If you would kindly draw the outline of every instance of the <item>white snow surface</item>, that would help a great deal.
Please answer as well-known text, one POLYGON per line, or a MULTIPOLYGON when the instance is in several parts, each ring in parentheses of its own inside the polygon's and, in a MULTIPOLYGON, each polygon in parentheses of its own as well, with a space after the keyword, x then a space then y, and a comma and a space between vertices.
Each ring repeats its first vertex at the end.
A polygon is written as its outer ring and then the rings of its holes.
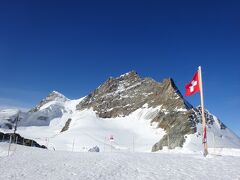
MULTIPOLYGON (((151 123, 151 121, 160 111, 167 113, 161 106, 154 108, 148 107, 147 103, 141 108, 130 114, 130 116, 105 119, 99 118, 92 109, 87 109, 80 111, 76 111, 76 105, 83 100, 83 98, 76 100, 69 100, 63 101, 53 100, 43 105, 38 112, 29 115, 25 113, 28 118, 18 127, 17 131, 21 136, 35 140, 40 144, 48 147, 48 150, 31 147, 26 147, 14 144, 11 147, 10 156, 7 156, 8 143, 0 143, 0 180, 44 179, 55 180, 68 179, 99 180, 108 179, 115 180, 176 179, 225 179, 223 180, 233 179, 240 180, 240 140, 230 129, 221 129, 218 119, 214 116, 214 121, 212 125, 207 127, 208 138, 209 154, 205 159, 202 155, 202 129, 201 124, 197 124, 197 131, 195 134, 187 135, 183 148, 177 148, 170 150, 166 147, 161 151, 154 153, 150 153, 153 145, 157 142, 165 135, 165 131, 161 128, 157 128, 157 123, 151 123), (68 131, 60 133, 68 119, 72 119, 68 131), (87 152, 89 149, 96 146, 100 148, 100 153, 93 153, 87 152), (44 115, 51 118, 45 121, 36 118, 44 115), (114 137, 112 141, 110 137, 114 137)), ((0 111, 0 117, 5 118, 15 115, 17 111, 9 109, 0 111)), ((13 132, 3 127, 0 132, 13 132)), ((186 111, 183 109, 176 109, 176 111, 186 111)))
POLYGON ((138 153, 124 152, 102 153, 79 152, 75 153, 63 151, 52 151, 29 147, 12 145, 12 151, 9 157, 6 152, 8 148, 7 144, 0 143, 0 170, 1 168, 0 179, 5 180, 30 180, 34 179, 39 180, 69 180, 104 180, 108 179, 113 180, 162 180, 177 179, 190 180, 194 179, 203 180, 207 179, 212 180, 240 180, 240 157, 226 156, 216 156, 210 155, 205 158, 200 154, 178 154, 165 152, 157 153, 138 153))

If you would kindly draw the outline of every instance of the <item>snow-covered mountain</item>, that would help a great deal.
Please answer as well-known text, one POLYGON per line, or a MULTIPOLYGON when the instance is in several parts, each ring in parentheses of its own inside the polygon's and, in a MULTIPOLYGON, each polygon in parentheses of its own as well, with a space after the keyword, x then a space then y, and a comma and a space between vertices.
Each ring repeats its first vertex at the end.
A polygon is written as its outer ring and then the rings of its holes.
MULTIPOLYGON (((51 93, 45 98, 35 107, 28 112, 20 114, 20 119, 18 131, 22 136, 36 140, 39 143, 58 150, 69 150, 82 151, 96 145, 103 151, 128 151, 132 150, 137 151, 155 151, 162 150, 166 145, 171 149, 175 149, 180 147, 184 150, 198 151, 202 149, 201 138, 202 140, 201 113, 199 107, 193 108, 183 97, 171 78, 158 82, 150 78, 142 78, 135 72, 133 71, 116 78, 110 78, 87 96, 77 100, 70 100, 63 95, 55 91, 51 93)), ((206 110, 208 138, 208 144, 210 148, 240 148, 240 138, 229 129, 217 118, 206 110)), ((15 110, 0 110, 0 131, 8 132, 13 126, 17 111, 15 110)))

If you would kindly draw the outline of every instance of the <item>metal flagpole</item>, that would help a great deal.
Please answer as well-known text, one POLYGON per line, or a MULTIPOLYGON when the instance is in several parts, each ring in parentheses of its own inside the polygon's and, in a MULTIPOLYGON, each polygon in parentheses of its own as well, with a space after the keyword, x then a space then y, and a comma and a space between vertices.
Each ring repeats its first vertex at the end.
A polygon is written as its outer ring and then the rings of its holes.
POLYGON ((202 118, 203 134, 203 138, 204 152, 204 156, 207 156, 208 152, 207 141, 206 126, 205 112, 204 109, 204 102, 203 91, 202 76, 201 66, 199 66, 198 71, 198 75, 200 84, 200 88, 201 104, 202 118))

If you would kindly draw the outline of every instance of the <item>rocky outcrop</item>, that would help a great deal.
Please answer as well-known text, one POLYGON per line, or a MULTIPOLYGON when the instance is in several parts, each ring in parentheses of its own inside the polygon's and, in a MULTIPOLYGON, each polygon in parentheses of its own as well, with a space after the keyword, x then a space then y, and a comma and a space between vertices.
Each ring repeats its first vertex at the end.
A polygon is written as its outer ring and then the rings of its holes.
POLYGON ((60 132, 63 132, 68 130, 71 122, 72 120, 73 119, 69 118, 60 132))
POLYGON ((18 134, 10 133, 4 133, 0 132, 0 142, 9 142, 11 138, 11 143, 27 146, 42 148, 46 149, 47 148, 43 145, 38 144, 36 141, 29 139, 27 139, 23 137, 18 134))
POLYGON ((106 118, 111 118, 121 116, 126 116, 136 110, 140 108, 145 104, 148 104, 148 107, 155 107, 160 106, 167 111, 176 111, 179 109, 188 109, 192 107, 185 101, 171 78, 167 79, 160 83, 150 78, 142 78, 135 72, 133 71, 128 73, 117 78, 110 78, 102 85, 89 95, 82 101, 77 105, 77 109, 80 110, 88 108, 92 108, 97 113, 99 117, 106 118))
POLYGON ((168 146, 169 149, 173 149, 176 147, 182 147, 182 146, 185 141, 186 135, 195 133, 196 131, 196 123, 194 113, 192 110, 189 110, 185 112, 170 112, 166 114, 161 113, 151 121, 156 122, 157 122, 159 127, 165 130, 167 132, 166 133, 162 139, 157 143, 153 146, 152 151, 156 151, 161 150, 164 146, 168 146))

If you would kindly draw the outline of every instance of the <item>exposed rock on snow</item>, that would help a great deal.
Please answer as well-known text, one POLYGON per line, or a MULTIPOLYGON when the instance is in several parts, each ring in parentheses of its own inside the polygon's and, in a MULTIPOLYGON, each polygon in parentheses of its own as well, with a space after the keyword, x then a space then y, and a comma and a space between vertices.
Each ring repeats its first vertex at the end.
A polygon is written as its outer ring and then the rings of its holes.
POLYGON ((97 146, 94 147, 89 149, 88 152, 100 152, 100 148, 97 146))
POLYGON ((161 150, 164 146, 168 146, 169 149, 173 149, 176 147, 182 147, 184 142, 185 142, 185 136, 189 134, 194 134, 196 131, 196 124, 195 120, 192 116, 192 111, 190 110, 186 112, 188 113, 180 112, 171 112, 167 114, 161 113, 157 114, 159 115, 153 119, 153 122, 157 122, 158 123, 158 127, 165 129, 166 133, 160 141, 153 146, 152 151, 156 151, 161 150))
POLYGON ((67 131, 69 128, 70 124, 72 120, 73 119, 69 118, 62 129, 61 132, 67 131))
POLYGON ((18 134, 8 133, 4 133, 0 132, 0 142, 10 142, 10 138, 12 143, 13 144, 17 144, 25 146, 29 146, 34 147, 42 148, 46 149, 47 148, 43 145, 38 144, 37 142, 31 139, 28 139, 23 137, 18 134))

